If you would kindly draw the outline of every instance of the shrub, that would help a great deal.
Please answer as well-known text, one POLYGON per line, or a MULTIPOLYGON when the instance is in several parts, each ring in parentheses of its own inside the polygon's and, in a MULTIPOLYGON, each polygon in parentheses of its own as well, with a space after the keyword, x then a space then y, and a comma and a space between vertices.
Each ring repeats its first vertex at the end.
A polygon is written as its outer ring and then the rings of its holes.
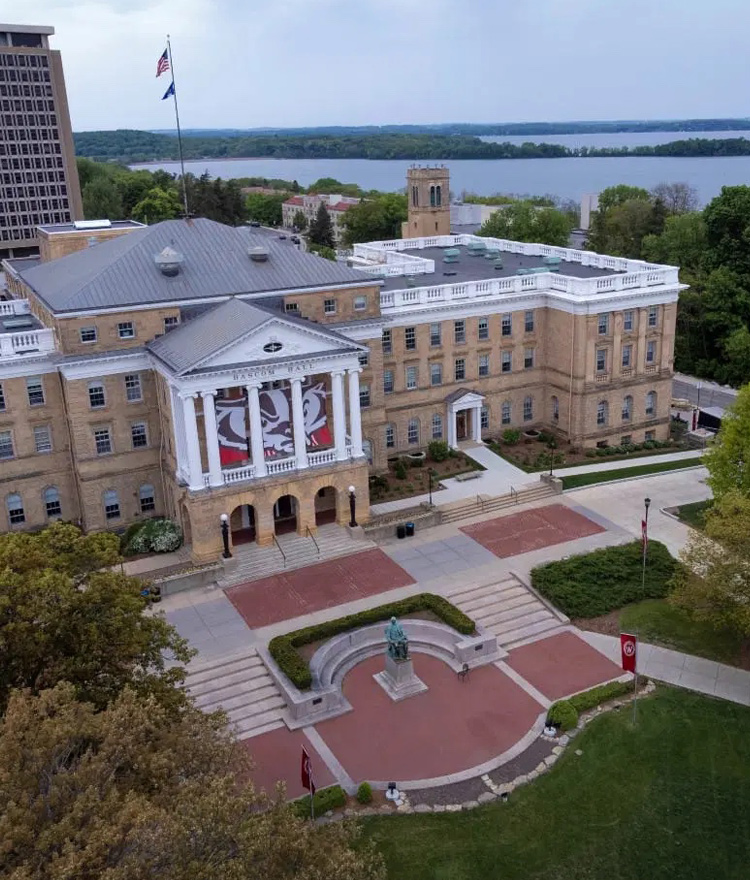
MULTIPOLYGON (((313 801, 314 813, 316 818, 323 815, 330 810, 338 809, 346 805, 346 796, 340 785, 336 784, 327 788, 316 790, 313 801)), ((309 794, 295 801, 293 807, 298 816, 302 818, 306 818, 310 817, 310 796, 309 794)))
POLYGON ((629 682, 614 681, 607 684, 601 685, 571 697, 568 702, 575 708, 578 713, 582 713, 591 709, 601 704, 625 695, 629 695, 633 690, 633 684, 629 682))
POLYGON ((519 442, 521 435, 520 431, 516 429, 506 429, 502 435, 503 442, 509 445, 515 445, 519 442))
POLYGON ((650 450, 654 448, 655 448, 655 441, 651 440, 647 441, 645 441, 643 445, 643 449, 647 449, 650 450))
POLYGON ((450 447, 446 441, 438 440, 432 440, 428 446, 428 454, 431 460, 435 462, 441 462, 446 460, 450 455, 450 447))
POLYGON ((369 485, 371 490, 376 492, 387 491, 389 487, 388 481, 386 477, 382 475, 373 475, 369 477, 369 485))
POLYGON ((130 528, 122 538, 131 533, 125 551, 125 555, 134 555, 152 552, 160 553, 176 551, 181 545, 183 538, 182 530, 177 524, 168 519, 159 518, 146 521, 137 525, 136 529, 130 528))
POLYGON ((668 592, 668 583, 676 568, 676 563, 665 546, 657 541, 649 541, 645 583, 642 587, 642 546, 639 540, 627 544, 600 549, 587 554, 575 556, 533 568, 531 575, 532 585, 566 614, 572 617, 590 618, 604 614, 630 603, 649 598, 663 598, 668 592))
POLYGON ((606 448, 597 447, 594 451, 596 457, 604 457, 607 453, 607 452, 606 448))
POLYGON ((571 729, 577 726, 578 722, 578 712, 569 700, 564 700, 554 703, 550 708, 547 715, 547 721, 549 725, 554 726, 564 731, 571 729))
POLYGON ((410 466, 413 468, 420 468, 424 466, 424 459, 420 458, 410 459, 410 466))
POLYGON ((400 459, 396 464, 394 468, 394 472, 397 479, 405 480, 407 476, 407 466, 404 460, 400 459))
POLYGON ((597 451, 598 450, 589 448, 585 450, 584 454, 587 458, 591 458, 596 457, 597 453, 597 451))
POLYGON ((371 785, 367 782, 363 782, 359 785, 356 797, 358 802, 363 805, 371 803, 373 799, 373 795, 371 785))

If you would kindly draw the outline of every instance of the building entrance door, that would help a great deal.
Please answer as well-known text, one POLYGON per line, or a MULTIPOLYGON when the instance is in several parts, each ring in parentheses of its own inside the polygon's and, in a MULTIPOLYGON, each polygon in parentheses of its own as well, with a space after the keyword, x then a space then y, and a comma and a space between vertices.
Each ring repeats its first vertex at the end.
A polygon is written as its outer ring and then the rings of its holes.
POLYGON ((285 495, 278 499, 274 507, 274 516, 275 534, 281 534, 296 531, 297 527, 297 506, 296 497, 289 495, 285 495))
POLYGON ((467 440, 468 424, 468 415, 466 410, 461 410, 456 415, 456 436, 458 441, 467 440))

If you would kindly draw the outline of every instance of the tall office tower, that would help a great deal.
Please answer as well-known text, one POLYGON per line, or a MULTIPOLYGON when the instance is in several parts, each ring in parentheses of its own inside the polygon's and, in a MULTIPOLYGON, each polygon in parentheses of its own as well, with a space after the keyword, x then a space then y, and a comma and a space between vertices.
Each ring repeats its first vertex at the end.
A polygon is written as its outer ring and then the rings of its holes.
POLYGON ((60 52, 49 48, 49 36, 55 33, 53 27, 0 24, 0 258, 31 255, 38 252, 36 227, 41 224, 65 223, 83 218, 82 203, 60 52))

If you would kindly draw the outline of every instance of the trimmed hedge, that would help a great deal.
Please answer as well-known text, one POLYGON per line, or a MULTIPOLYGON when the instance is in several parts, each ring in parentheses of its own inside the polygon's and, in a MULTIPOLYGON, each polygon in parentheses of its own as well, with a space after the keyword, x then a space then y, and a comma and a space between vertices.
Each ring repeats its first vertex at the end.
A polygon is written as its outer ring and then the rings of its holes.
POLYGON ((662 598, 667 595, 669 582, 675 572, 677 563, 662 542, 651 540, 648 546, 645 587, 642 583, 642 546, 639 540, 624 545, 609 547, 550 563, 534 568, 531 573, 531 585, 565 613, 572 618, 587 618, 600 616, 630 603, 652 598, 662 598))
POLYGON ((402 600, 298 630, 273 638, 269 644, 269 652, 284 673, 297 688, 304 691, 310 688, 312 680, 308 662, 295 650, 307 644, 328 639, 343 632, 386 620, 393 616, 401 616, 421 611, 430 611, 458 632, 469 636, 476 630, 474 621, 445 599, 434 594, 422 593, 402 600))
POLYGON ((606 702, 631 693, 634 685, 630 682, 615 681, 589 689, 568 699, 553 703, 547 714, 547 722, 564 731, 571 729, 577 726, 580 714, 606 702))
POLYGON ((372 786, 367 782, 363 782, 359 785, 356 797, 358 802, 363 805, 371 803, 373 799, 372 786))
POLYGON ((572 704, 567 700, 563 700, 555 703, 549 708, 547 718, 547 723, 563 731, 571 729, 577 726, 578 720, 578 712, 572 704))
MULTIPOLYGON (((337 784, 323 789, 319 789, 315 792, 313 805, 316 819, 329 811, 346 806, 346 795, 340 785, 337 784)), ((293 810, 302 818, 310 818, 310 795, 308 794, 293 802, 293 810)))

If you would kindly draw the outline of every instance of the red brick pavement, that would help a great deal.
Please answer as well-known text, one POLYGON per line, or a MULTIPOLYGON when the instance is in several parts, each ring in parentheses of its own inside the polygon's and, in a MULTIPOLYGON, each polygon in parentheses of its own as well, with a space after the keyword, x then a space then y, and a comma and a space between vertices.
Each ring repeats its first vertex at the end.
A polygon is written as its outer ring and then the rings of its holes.
POLYGON ((412 584, 416 581, 411 576, 379 549, 370 550, 232 587, 225 593, 250 627, 260 627, 412 584))
POLYGON ((507 659, 508 665, 548 698, 554 700, 616 678, 623 674, 623 670, 574 633, 564 632, 512 650, 507 659))
POLYGON ((560 504, 555 504, 510 515, 462 527, 460 530, 492 552, 500 558, 506 558, 605 531, 601 526, 584 516, 560 504))
POLYGON ((274 793, 276 783, 281 780, 286 782, 287 798, 296 798, 308 792, 302 788, 300 776, 301 752, 303 744, 312 760, 315 784, 319 788, 332 784, 336 781, 315 749, 301 730, 291 731, 283 727, 270 732, 242 741, 241 745, 248 751, 255 765, 250 777, 258 790, 262 788, 270 794, 274 793))

